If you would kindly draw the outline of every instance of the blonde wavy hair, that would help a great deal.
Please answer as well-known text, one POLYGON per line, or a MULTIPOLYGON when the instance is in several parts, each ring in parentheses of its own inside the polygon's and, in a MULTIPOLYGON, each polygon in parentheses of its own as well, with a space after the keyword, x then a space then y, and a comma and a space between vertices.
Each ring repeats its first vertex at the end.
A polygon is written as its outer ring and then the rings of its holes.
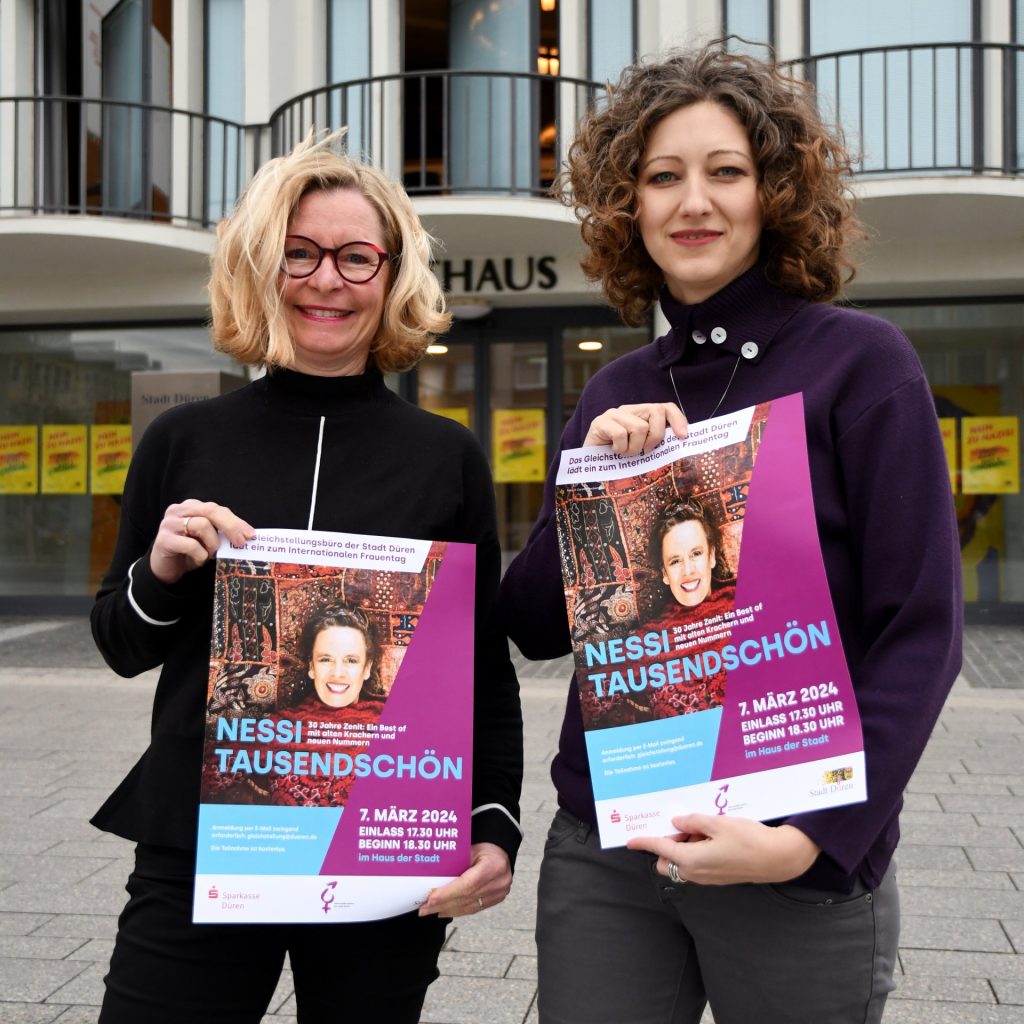
POLYGON ((343 129, 318 135, 311 131, 289 154, 270 160, 256 173, 229 216, 218 224, 209 285, 214 346, 243 364, 287 368, 294 365, 294 350, 285 317, 281 263, 287 229, 302 198, 311 192, 350 189, 362 195, 376 211, 382 227, 384 245, 389 254, 387 291, 381 324, 370 350, 371 361, 383 372, 407 370, 418 361, 435 335, 447 332, 451 322, 440 284, 430 269, 433 239, 425 230, 405 190, 374 167, 360 163, 335 149, 345 133, 343 129))
POLYGON ((721 39, 695 51, 674 50, 653 61, 630 65, 608 89, 607 102, 592 109, 581 122, 564 170, 555 181, 554 192, 577 213, 587 251, 581 265, 587 278, 599 283, 625 323, 639 325, 658 298, 665 276, 646 251, 637 228, 639 168, 651 133, 662 119, 682 107, 701 102, 715 102, 736 116, 748 134, 758 171, 763 220, 760 252, 769 279, 784 291, 823 303, 837 297, 856 272, 850 250, 866 236, 853 210, 851 158, 839 130, 824 124, 817 110, 811 85, 788 76, 779 66, 738 53, 725 52, 721 39))

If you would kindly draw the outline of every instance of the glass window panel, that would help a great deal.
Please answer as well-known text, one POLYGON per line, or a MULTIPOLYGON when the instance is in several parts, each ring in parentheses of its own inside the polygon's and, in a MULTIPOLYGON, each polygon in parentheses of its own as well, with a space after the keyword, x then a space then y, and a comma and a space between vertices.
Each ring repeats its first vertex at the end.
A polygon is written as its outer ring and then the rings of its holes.
POLYGON ((809 0, 809 50, 811 54, 878 46, 924 43, 970 41, 972 37, 972 19, 971 0, 900 0, 899 4, 888 0, 860 0, 856 4, 843 0, 809 0))
POLYGON ((621 70, 635 60, 634 17, 634 5, 632 0, 589 0, 590 79, 602 83, 617 80, 621 70))
MULTIPOLYGON (((244 0, 207 0, 207 28, 205 61, 207 113, 239 125, 245 120, 244 91, 244 0)), ((231 210, 244 184, 244 174, 242 168, 243 134, 232 125, 214 122, 208 127, 206 153, 207 159, 207 219, 215 222, 231 210)))
POLYGON ((426 355, 417 367, 417 403, 420 407, 456 420, 471 429, 475 429, 475 384, 474 349, 471 344, 453 344, 449 342, 439 342, 431 348, 439 350, 426 355))
POLYGON ((767 56, 766 49, 773 44, 772 5, 771 0, 724 0, 723 11, 725 28, 728 35, 737 35, 750 42, 745 43, 738 40, 730 40, 728 46, 731 51, 749 53, 754 56, 762 58, 767 56))
MULTIPOLYGON (((328 64, 329 83, 338 83, 367 78, 370 74, 370 0, 330 0, 331 32, 329 41, 328 64)), ((347 126, 346 146, 355 156, 369 149, 367 106, 369 97, 362 85, 331 91, 329 116, 331 127, 347 126)))
POLYGON ((632 328, 616 326, 578 327, 567 328, 562 331, 562 374, 563 380, 560 431, 568 421, 574 411, 585 384, 596 371, 617 357, 648 343, 650 335, 646 328, 632 328))
MULTIPOLYGON (((1024 303, 977 303, 874 307, 872 311, 903 328, 920 355, 935 397, 938 415, 956 420, 955 471, 962 471, 963 453, 959 444, 960 422, 964 416, 1005 416, 1024 418, 1024 303)), ((964 494, 958 481, 955 498, 959 527, 966 602, 996 603, 1024 601, 1024 499, 1020 493, 992 494, 964 494)))
POLYGON ((954 48, 900 49, 916 43, 969 42, 972 36, 971 0, 947 0, 936 4, 919 0, 896 5, 876 0, 853 6, 828 0, 811 0, 808 30, 811 54, 885 46, 897 48, 885 52, 829 57, 810 64, 809 73, 816 82, 822 109, 843 129, 862 160, 861 171, 912 171, 922 169, 969 169, 972 165, 973 110, 971 101, 972 53, 954 48))
MULTIPOLYGON (((0 376, 7 384, 0 392, 0 426, 41 427, 46 424, 94 425, 131 422, 131 373, 136 370, 215 370, 245 376, 245 372, 226 356, 211 349, 208 329, 199 326, 172 328, 98 328, 0 332, 0 376)), ((95 591, 111 557, 119 523, 120 495, 90 494, 87 483, 85 493, 48 493, 0 494, 0 595, 88 595, 95 591)))

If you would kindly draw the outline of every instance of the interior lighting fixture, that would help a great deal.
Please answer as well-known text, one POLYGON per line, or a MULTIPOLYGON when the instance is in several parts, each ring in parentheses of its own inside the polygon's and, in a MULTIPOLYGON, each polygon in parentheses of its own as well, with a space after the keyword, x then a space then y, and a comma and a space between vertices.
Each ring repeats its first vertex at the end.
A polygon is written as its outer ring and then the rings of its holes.
POLYGON ((557 0, 540 0, 540 7, 543 12, 548 13, 556 11, 557 0))
POLYGON ((426 350, 426 354, 431 355, 443 355, 449 352, 448 346, 440 343, 435 343, 428 346, 426 350))
POLYGON ((584 340, 579 342, 578 345, 579 350, 586 352, 599 351, 603 348, 603 343, 599 340, 594 339, 590 340, 584 340))

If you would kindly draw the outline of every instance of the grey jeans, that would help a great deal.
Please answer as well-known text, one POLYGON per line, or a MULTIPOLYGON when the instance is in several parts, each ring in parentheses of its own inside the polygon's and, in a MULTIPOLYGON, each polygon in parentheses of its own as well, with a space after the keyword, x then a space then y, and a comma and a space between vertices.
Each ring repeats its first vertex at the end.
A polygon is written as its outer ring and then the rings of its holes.
POLYGON ((595 829, 560 810, 550 828, 540 875, 537 918, 540 1024, 697 1024, 708 1001, 719 1024, 878 1024, 892 983, 899 932, 899 900, 893 867, 874 892, 863 887, 849 895, 788 885, 678 886, 656 873, 653 856, 624 849, 601 850, 595 829))

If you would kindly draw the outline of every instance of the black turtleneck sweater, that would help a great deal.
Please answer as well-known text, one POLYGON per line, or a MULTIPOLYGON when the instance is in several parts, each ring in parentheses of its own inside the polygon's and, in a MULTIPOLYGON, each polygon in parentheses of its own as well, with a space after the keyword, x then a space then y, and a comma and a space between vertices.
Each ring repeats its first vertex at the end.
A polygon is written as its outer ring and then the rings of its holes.
POLYGON ((117 547, 92 612, 92 629, 100 651, 113 670, 126 677, 162 665, 154 702, 150 747, 92 820, 97 827, 136 841, 188 850, 195 849, 212 613, 213 565, 188 573, 173 586, 164 586, 151 573, 147 556, 167 506, 190 497, 223 504, 256 528, 307 529, 322 416, 324 425, 313 530, 474 543, 477 547, 473 815, 472 840, 498 843, 514 858, 520 841, 518 802, 522 775, 522 724, 518 688, 504 636, 494 628, 494 607, 500 567, 492 481, 484 455, 471 433, 456 423, 416 408, 388 391, 378 371, 359 376, 318 378, 280 369, 228 395, 171 409, 152 423, 137 448, 126 482, 117 547))
MULTIPOLYGON (((786 820, 809 835, 824 851, 800 883, 849 892, 857 876, 877 886, 895 850, 903 791, 922 752, 961 663, 962 605, 958 538, 948 475, 933 400, 919 361, 907 339, 892 324, 863 313, 786 295, 768 283, 759 264, 701 304, 686 307, 664 293, 661 304, 673 330, 654 342, 607 364, 589 381, 562 436, 561 449, 580 447, 592 421, 609 408, 624 404, 676 401, 676 389, 690 423, 709 417, 720 401, 719 416, 799 391, 803 395, 809 463, 819 542, 864 731, 868 802, 793 816, 786 820)), ((556 457, 547 481, 544 506, 522 553, 512 562, 501 587, 500 610, 508 633, 529 658, 551 658, 571 652, 553 509, 556 457)), ((552 773, 562 805, 584 820, 596 821, 577 690, 573 680, 552 773)))

